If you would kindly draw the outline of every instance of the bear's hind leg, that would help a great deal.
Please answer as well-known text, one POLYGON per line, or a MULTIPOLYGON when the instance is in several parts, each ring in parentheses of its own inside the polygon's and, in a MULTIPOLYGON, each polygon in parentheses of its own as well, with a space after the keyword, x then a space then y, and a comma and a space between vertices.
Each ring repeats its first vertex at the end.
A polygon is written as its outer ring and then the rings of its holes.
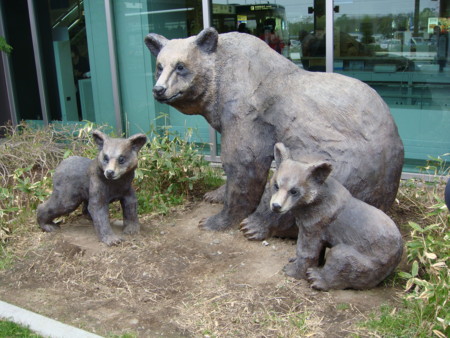
POLYGON ((380 283, 379 268, 374 260, 356 250, 352 247, 341 244, 332 248, 327 256, 324 267, 312 268, 307 269, 308 280, 312 283, 311 287, 315 289, 326 291, 330 289, 345 289, 349 288, 362 290, 374 287, 380 283))
POLYGON ((43 231, 47 232, 51 232, 60 228, 60 226, 54 223, 53 220, 58 217, 68 214, 78 208, 82 201, 69 201, 65 201, 56 194, 52 194, 50 198, 45 202, 39 205, 37 209, 37 220, 40 227, 43 231))

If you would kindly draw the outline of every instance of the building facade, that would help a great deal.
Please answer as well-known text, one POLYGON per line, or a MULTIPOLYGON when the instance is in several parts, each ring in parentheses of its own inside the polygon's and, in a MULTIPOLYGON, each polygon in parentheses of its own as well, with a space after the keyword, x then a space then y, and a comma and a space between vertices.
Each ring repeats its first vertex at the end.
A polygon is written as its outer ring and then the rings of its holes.
POLYGON ((450 152, 450 0, 274 0, 270 2, 255 0, 0 0, 0 33, 14 49, 9 55, 0 51, 0 125, 10 120, 14 125, 23 120, 39 125, 51 123, 78 123, 85 120, 113 126, 119 133, 149 132, 152 127, 169 125, 182 135, 191 129, 193 142, 208 145, 207 151, 213 160, 220 155, 220 135, 213 131, 201 116, 185 116, 169 106, 158 103, 152 97, 155 61, 143 43, 144 37, 152 31, 170 38, 182 38, 196 34, 206 26, 214 26, 220 33, 238 31, 257 36, 300 67, 312 71, 338 72, 362 80, 377 90, 390 107, 405 146, 405 171, 414 171, 431 157, 438 157, 450 152))

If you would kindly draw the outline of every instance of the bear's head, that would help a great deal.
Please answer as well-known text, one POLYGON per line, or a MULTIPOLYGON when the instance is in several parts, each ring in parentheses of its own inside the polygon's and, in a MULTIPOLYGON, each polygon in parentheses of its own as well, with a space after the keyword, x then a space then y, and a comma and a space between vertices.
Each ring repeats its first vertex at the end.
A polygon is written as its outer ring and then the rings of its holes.
POLYGON ((213 28, 207 28, 202 31, 196 36, 191 37, 184 39, 174 39, 170 40, 158 34, 152 33, 146 36, 145 43, 149 50, 156 58, 156 69, 155 73, 156 83, 153 89, 153 94, 156 100, 160 102, 169 104, 187 114, 201 113, 202 103, 212 85, 212 81, 214 72, 214 60, 219 38, 217 31, 213 28))
POLYGON ((320 195, 322 187, 332 170, 332 166, 328 162, 322 161, 307 163, 292 160, 289 150, 285 147, 283 143, 276 143, 274 149, 274 155, 276 166, 276 171, 271 180, 271 194, 270 207, 273 212, 280 213, 284 213, 294 208, 310 205, 316 202, 320 195))
POLYGON ((147 137, 143 134, 136 134, 126 139, 122 138, 111 138, 98 130, 92 131, 94 140, 98 147, 99 151, 97 158, 97 162, 99 167, 103 172, 106 179, 111 180, 117 180, 125 174, 136 169, 138 162, 138 152, 147 141, 147 137))

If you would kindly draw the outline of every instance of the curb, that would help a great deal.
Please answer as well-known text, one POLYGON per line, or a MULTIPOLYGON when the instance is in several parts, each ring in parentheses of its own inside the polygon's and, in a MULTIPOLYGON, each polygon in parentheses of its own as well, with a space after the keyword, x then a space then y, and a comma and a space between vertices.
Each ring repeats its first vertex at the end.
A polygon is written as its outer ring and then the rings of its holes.
POLYGON ((46 337, 57 338, 100 338, 102 337, 57 321, 52 319, 38 314, 4 302, 0 300, 0 318, 8 320, 26 327, 38 334, 46 337))

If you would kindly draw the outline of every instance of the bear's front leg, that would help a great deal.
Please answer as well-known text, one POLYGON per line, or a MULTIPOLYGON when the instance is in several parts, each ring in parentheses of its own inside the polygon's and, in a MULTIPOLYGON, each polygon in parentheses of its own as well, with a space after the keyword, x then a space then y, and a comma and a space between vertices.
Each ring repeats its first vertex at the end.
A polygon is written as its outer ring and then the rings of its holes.
POLYGON ((321 252, 323 248, 323 244, 318 234, 306 234, 305 232, 299 231, 296 249, 296 257, 288 264, 284 268, 285 273, 289 276, 294 278, 301 279, 307 279, 307 272, 309 268, 318 266, 321 252))
POLYGON ((271 193, 269 184, 267 184, 260 202, 256 210, 249 216, 242 221, 240 225, 241 230, 249 240, 263 240, 273 236, 284 238, 297 238, 298 232, 298 228, 295 223, 295 218, 291 211, 281 214, 272 212, 270 208, 270 200, 272 195, 271 193))
POLYGON ((108 200, 106 198, 101 192, 96 191, 90 193, 90 197, 88 207, 89 214, 91 215, 96 233, 99 240, 109 246, 114 245, 119 243, 123 240, 114 233, 110 225, 109 216, 108 200))
POLYGON ((243 147, 240 140, 239 133, 231 135, 224 133, 222 135, 222 157, 223 167, 227 177, 224 206, 220 213, 201 221, 199 227, 210 230, 224 230, 239 225, 241 221, 255 210, 261 198, 267 179, 269 169, 273 158, 271 154, 273 145, 269 140, 254 139, 251 143, 243 147))
POLYGON ((139 233, 140 228, 140 224, 138 220, 137 209, 137 200, 134 189, 131 189, 129 193, 120 199, 120 201, 123 213, 124 228, 123 231, 124 234, 135 234, 139 233))

